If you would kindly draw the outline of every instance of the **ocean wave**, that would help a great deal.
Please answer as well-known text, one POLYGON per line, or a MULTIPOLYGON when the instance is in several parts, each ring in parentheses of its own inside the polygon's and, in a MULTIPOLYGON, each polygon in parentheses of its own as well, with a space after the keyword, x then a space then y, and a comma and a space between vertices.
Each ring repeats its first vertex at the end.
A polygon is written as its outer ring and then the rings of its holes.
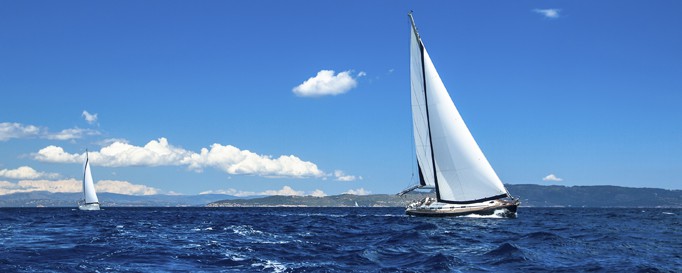
POLYGON ((213 272, 217 271, 240 272, 425 272, 482 271, 494 272, 535 271, 566 272, 578 271, 675 272, 682 268, 679 239, 682 235, 682 229, 678 228, 682 209, 632 209, 524 208, 521 217, 514 219, 463 217, 437 218, 406 217, 402 208, 373 209, 367 212, 356 209, 334 208, 290 208, 273 210, 180 208, 155 209, 133 208, 111 208, 104 213, 85 214, 67 209, 33 209, 3 217, 0 226, 0 272, 71 272, 76 271, 157 272, 180 271, 213 272))

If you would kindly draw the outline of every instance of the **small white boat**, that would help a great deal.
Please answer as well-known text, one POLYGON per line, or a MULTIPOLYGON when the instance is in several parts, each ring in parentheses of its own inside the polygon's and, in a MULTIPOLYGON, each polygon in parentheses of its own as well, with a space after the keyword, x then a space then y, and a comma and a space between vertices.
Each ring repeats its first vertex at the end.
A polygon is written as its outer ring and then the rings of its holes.
POLYGON ((81 210, 100 210, 100 204, 97 197, 90 168, 89 160, 87 150, 86 151, 86 157, 83 169, 84 176, 83 177, 83 189, 84 199, 79 202, 78 208, 81 210))
POLYGON ((415 148, 419 174, 419 184, 402 191, 399 196, 416 189, 435 189, 435 198, 426 198, 408 205, 405 214, 419 216, 455 216, 471 214, 487 215, 498 214, 513 218, 520 202, 511 196, 489 163, 465 124, 433 64, 418 33, 411 13, 408 15, 411 21, 410 64, 411 94, 415 148))

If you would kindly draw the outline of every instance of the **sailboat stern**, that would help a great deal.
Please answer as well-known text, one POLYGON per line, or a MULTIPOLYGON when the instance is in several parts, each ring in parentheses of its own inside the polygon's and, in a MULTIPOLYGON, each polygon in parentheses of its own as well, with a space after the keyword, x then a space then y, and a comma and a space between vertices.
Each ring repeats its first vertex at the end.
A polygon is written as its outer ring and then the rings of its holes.
POLYGON ((78 208, 80 209, 78 210, 89 211, 100 210, 100 204, 98 203, 88 203, 86 204, 79 204, 78 208))

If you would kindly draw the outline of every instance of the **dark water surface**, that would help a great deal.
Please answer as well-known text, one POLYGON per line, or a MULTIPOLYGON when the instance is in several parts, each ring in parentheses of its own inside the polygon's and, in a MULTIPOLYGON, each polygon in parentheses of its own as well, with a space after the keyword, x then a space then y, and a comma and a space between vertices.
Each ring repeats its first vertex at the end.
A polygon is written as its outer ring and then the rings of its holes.
POLYGON ((516 219, 458 217, 454 218, 422 218, 405 216, 402 208, 109 208, 94 212, 83 212, 68 208, 0 208, 0 272, 187 272, 378 272, 568 272, 585 271, 608 272, 682 272, 682 209, 520 208, 516 219))

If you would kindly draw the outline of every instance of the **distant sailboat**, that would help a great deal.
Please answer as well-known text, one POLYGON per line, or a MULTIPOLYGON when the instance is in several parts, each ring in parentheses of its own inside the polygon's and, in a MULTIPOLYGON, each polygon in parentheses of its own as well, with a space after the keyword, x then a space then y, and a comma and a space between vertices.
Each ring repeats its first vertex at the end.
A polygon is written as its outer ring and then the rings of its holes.
POLYGON ((79 202, 79 210, 100 210, 100 205, 96 193, 91 172, 87 150, 86 151, 86 157, 83 169, 84 176, 83 177, 83 189, 84 199, 79 202))
POLYGON ((411 13, 410 12, 411 30, 410 55, 411 91, 414 136, 420 183, 403 191, 399 195, 421 188, 428 189, 435 189, 436 197, 424 199, 408 205, 406 213, 410 215, 423 216, 453 216, 470 214, 489 215, 499 212, 509 216, 515 216, 519 201, 510 195, 480 149, 457 110, 430 58, 418 33, 411 13))

